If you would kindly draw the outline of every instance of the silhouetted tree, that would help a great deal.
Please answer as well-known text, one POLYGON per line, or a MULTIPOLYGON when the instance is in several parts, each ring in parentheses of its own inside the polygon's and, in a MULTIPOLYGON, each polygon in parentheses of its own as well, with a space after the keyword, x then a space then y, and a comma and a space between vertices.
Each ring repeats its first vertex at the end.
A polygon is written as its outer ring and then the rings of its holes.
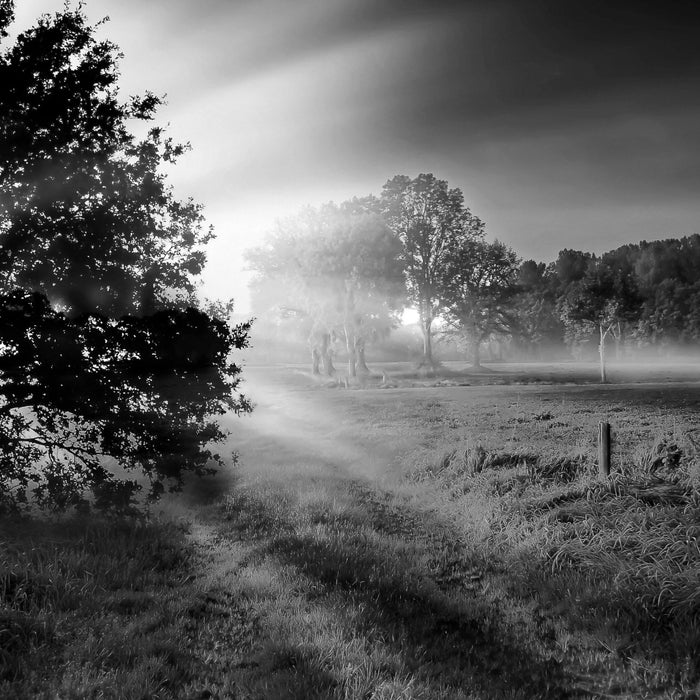
POLYGON ((638 280, 639 288, 643 294, 651 294, 658 285, 669 280, 674 280, 682 284, 693 284, 700 281, 700 234, 685 237, 648 242, 644 241, 634 246, 625 246, 612 252, 616 253, 625 252, 638 280))
POLYGON ((448 324, 450 333, 455 334, 467 344, 471 361, 475 368, 480 366, 480 344, 493 333, 509 333, 511 329, 508 312, 514 292, 518 271, 518 261, 515 252, 499 241, 488 243, 481 240, 465 239, 458 248, 448 248, 444 260, 445 288, 443 294, 443 315, 448 324))
POLYGON ((591 260, 585 275, 579 280, 571 284, 560 305, 562 317, 565 323, 582 325, 586 331, 597 330, 599 337, 599 349, 601 382, 606 383, 606 339, 610 336, 618 338, 622 335, 623 324, 634 321, 640 311, 640 303, 634 278, 616 266, 609 264, 604 260, 591 260))
POLYGON ((570 249, 564 249, 559 252, 557 260, 553 264, 553 269, 560 296, 565 294, 572 284, 580 281, 585 276, 594 257, 591 253, 584 252, 570 249))
MULTIPOLYGON (((618 351, 623 340, 634 340, 640 344, 649 344, 661 348, 673 343, 696 343, 700 337, 698 333, 697 291, 700 287, 700 236, 696 234, 691 236, 625 245, 603 254, 600 259, 575 251, 562 251, 560 258, 565 257, 568 264, 562 265, 560 260, 556 262, 560 267, 576 273, 563 276, 580 283, 584 264, 591 269, 596 266, 613 271, 616 280, 625 280, 626 288, 634 288, 634 299, 638 308, 631 321, 623 319, 613 325, 608 337, 613 336, 618 351)), ((577 334, 585 337, 587 333, 581 322, 569 317, 566 321, 570 338, 577 334)), ((561 306, 571 288, 571 284, 561 283, 558 290, 561 306)))
POLYGON ((540 358, 543 347, 555 348, 563 346, 563 337, 564 329, 557 310, 557 289, 558 281, 551 266, 528 259, 521 264, 518 274, 515 293, 510 300, 508 312, 510 330, 517 342, 526 348, 529 356, 540 358))
POLYGON ((233 328, 194 309, 161 311, 146 317, 126 316, 118 320, 95 314, 69 318, 53 309, 44 294, 17 291, 0 296, 0 326, 3 330, 0 352, 0 506, 4 509, 26 506, 34 500, 43 507, 114 507, 127 510, 144 486, 147 499, 154 500, 166 489, 179 490, 186 472, 202 475, 213 472, 216 465, 224 462, 209 446, 225 437, 214 416, 232 411, 238 413, 250 410, 247 400, 237 393, 241 369, 230 361, 230 353, 247 345, 248 323, 233 328))
MULTIPOLYGON (((140 142, 127 131, 129 120, 150 120, 161 100, 149 94, 123 105, 117 101, 117 50, 110 42, 97 42, 79 7, 42 18, 0 54, 0 507, 16 508, 35 500, 42 506, 129 508, 144 484, 151 500, 168 487, 178 489, 185 473, 208 474, 221 459, 208 446, 224 437, 214 415, 251 410, 238 391, 240 368, 231 362, 230 353, 246 345, 249 324, 234 326, 185 306, 193 297, 195 277, 204 264, 202 217, 197 205, 175 201, 159 168, 183 152, 154 127, 140 142)), ((1 2, 0 34, 4 39, 12 14, 12 3, 1 2)))
POLYGON ((673 344, 686 345, 697 344, 700 339, 700 281, 690 285, 672 277, 662 281, 647 293, 634 334, 637 340, 663 349, 673 344))
MULTIPOLYGON (((202 247, 212 234, 204 229, 200 207, 191 201, 177 201, 167 184, 160 166, 174 162, 186 147, 174 144, 159 127, 152 127, 141 141, 130 132, 130 123, 149 123, 163 100, 150 93, 121 104, 117 92, 119 50, 111 42, 97 40, 80 7, 41 17, 36 26, 20 34, 14 44, 0 53, 0 286, 7 291, 16 287, 39 291, 73 315, 94 310, 115 317, 124 313, 149 312, 176 303, 183 307, 193 300, 194 281, 206 261, 202 247)), ((7 23, 12 6, 4 2, 0 20, 7 23)))
POLYGON ((414 179, 398 174, 384 185, 381 197, 382 212, 389 226, 400 239, 403 247, 402 251, 408 297, 418 311, 424 346, 421 365, 432 367, 436 365, 432 350, 432 327, 443 306, 448 278, 446 274, 446 263, 450 256, 470 242, 483 238, 483 223, 464 206, 463 194, 458 188, 450 189, 446 181, 437 179, 433 174, 420 174, 414 179))

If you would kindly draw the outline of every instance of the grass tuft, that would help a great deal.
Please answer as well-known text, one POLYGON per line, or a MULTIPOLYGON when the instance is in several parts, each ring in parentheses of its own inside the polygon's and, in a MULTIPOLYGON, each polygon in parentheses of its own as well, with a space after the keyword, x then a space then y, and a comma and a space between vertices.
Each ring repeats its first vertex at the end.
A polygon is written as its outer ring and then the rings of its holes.
POLYGON ((412 481, 434 480, 466 509, 480 509, 489 525, 481 545, 485 551, 498 552, 508 573, 507 588, 513 594, 535 594, 546 608, 566 611, 567 627, 588 633, 614 630, 612 646, 623 655, 640 663, 675 664, 677 680, 692 685, 700 683, 700 501, 697 485, 698 454, 691 441, 667 434, 646 448, 637 448, 629 461, 606 481, 597 479, 595 462, 584 455, 550 455, 546 457, 490 451, 481 445, 447 450, 435 463, 419 463, 407 476, 412 481))

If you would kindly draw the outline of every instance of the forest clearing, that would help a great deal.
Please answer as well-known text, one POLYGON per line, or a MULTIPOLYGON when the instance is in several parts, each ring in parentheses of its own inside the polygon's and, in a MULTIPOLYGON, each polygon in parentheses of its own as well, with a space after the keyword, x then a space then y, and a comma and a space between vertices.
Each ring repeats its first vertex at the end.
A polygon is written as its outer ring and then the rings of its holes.
POLYGON ((699 385, 693 382, 595 386, 545 385, 455 386, 353 390, 323 388, 298 367, 246 368, 246 392, 257 405, 252 415, 233 421, 231 440, 241 455, 238 465, 207 480, 193 480, 183 494, 158 504, 148 521, 118 524, 95 521, 86 529, 72 517, 42 533, 41 522, 1 527, 6 561, 0 583, 4 603, 0 692, 4 697, 369 698, 697 697, 700 677, 699 571, 700 463, 697 453, 699 385), (596 476, 596 425, 605 419, 613 428, 613 473, 607 482, 596 476))

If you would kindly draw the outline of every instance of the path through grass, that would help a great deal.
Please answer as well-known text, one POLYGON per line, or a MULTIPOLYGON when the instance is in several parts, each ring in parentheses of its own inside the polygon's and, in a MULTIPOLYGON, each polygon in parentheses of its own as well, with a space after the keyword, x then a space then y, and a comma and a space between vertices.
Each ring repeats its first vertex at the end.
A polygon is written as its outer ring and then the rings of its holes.
POLYGON ((9 697, 431 698, 692 697, 698 693, 698 601, 692 597, 693 572, 698 570, 696 523, 700 514, 690 446, 678 460, 668 439, 665 448, 652 447, 660 435, 692 436, 697 426, 698 388, 633 388, 465 387, 401 390, 344 391, 310 388, 304 376, 279 378, 262 374, 249 390, 259 404, 255 415, 234 421, 232 443, 241 453, 241 467, 208 483, 194 482, 183 498, 164 506, 160 524, 126 527, 121 549, 117 530, 74 524, 54 538, 52 559, 39 533, 4 531, 6 561, 16 574, 4 582, 5 635, 22 648, 7 655, 0 691, 9 697), (592 440, 596 420, 614 417, 621 475, 611 488, 595 483, 592 440), (691 591, 671 606, 624 607, 625 586, 649 583, 691 591), (685 559, 666 547, 683 528, 685 559), (614 569, 622 560, 642 577, 621 579, 614 569), (658 568, 635 569, 635 560, 650 553, 658 568), (69 591, 58 598, 38 593, 46 588, 69 591), (48 582, 43 589, 34 579, 38 570, 48 582), (13 614, 26 627, 8 627, 13 614), (685 636, 672 637, 681 620, 685 636), (139 565, 129 570, 129 550, 139 565))

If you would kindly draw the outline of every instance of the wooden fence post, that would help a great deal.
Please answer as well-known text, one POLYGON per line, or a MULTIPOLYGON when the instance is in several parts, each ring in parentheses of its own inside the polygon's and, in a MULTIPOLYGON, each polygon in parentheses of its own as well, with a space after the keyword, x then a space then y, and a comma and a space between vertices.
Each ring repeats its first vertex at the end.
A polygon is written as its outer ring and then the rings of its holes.
POLYGON ((610 429, 610 424, 606 422, 599 422, 598 445, 598 459, 599 475, 602 477, 608 477, 610 473, 610 450, 611 446, 610 429))

